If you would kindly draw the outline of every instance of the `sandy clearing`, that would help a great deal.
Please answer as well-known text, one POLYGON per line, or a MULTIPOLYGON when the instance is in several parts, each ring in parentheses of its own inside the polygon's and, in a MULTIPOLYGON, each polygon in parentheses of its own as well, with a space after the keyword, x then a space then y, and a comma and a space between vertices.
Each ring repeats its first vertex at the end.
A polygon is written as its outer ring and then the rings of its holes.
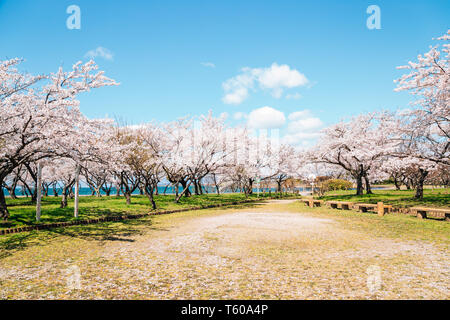
MULTIPOLYGON (((86 242, 87 247, 77 255, 65 260, 45 261, 45 267, 22 266, 18 264, 0 272, 0 282, 12 282, 16 297, 27 298, 95 298, 133 299, 256 299, 263 298, 278 299, 343 299, 450 298, 449 271, 450 260, 448 252, 437 249, 433 244, 414 241, 401 241, 381 238, 367 233, 347 230, 334 219, 313 217, 288 209, 294 201, 271 201, 263 206, 249 209, 230 209, 216 214, 184 219, 161 231, 150 230, 144 234, 132 236, 129 241, 86 242), (81 272, 80 289, 67 291, 65 269, 76 266, 81 272)), ((2 286, 0 296, 10 296, 9 286, 2 286)))

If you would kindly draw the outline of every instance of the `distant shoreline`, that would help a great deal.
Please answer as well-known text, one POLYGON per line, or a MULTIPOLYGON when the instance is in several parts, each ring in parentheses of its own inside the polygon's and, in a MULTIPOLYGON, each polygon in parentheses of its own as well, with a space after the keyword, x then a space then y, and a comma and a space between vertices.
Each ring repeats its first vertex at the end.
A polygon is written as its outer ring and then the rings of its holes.
MULTIPOLYGON (((158 189, 159 192, 158 195, 163 195, 172 196, 176 194, 173 190, 173 187, 167 188, 167 190, 164 194, 165 185, 164 187, 159 186, 158 189)), ((80 188, 80 192, 79 196, 85 197, 88 196, 96 196, 96 194, 92 195, 91 190, 87 187, 80 188)), ((390 190, 395 189, 395 186, 385 185, 376 185, 371 188, 374 190, 383 190, 381 189, 390 190)), ((259 188, 259 192, 264 193, 273 193, 277 192, 275 187, 270 188, 259 188)), ((295 187, 295 190, 300 193, 305 192, 311 192, 311 187, 295 187)), ((215 187, 207 186, 209 192, 204 192, 204 194, 217 194, 215 187)), ((23 198, 30 197, 30 195, 26 196, 26 195, 21 194, 21 189, 16 191, 16 198, 23 198)), ((229 194, 240 193, 229 190, 221 190, 220 193, 229 194)), ((48 197, 54 197, 53 193, 53 189, 49 189, 48 197)), ((10 198, 11 197, 6 189, 4 189, 5 197, 10 198)), ((110 192, 110 196, 116 196, 116 190, 114 189, 110 192)), ((141 195, 138 189, 131 195, 141 195)), ((107 196, 105 192, 101 190, 100 195, 103 196, 107 196)), ((258 192, 258 188, 254 188, 252 192, 256 193, 258 192)), ((61 197, 61 190, 58 190, 58 197, 61 197)), ((194 192, 193 187, 191 190, 192 194, 194 192)), ((355 190, 355 188, 351 188, 350 190, 355 190)), ((182 192, 181 188, 178 192, 182 192)), ((123 196, 122 192, 119 196, 123 196)), ((425 186, 430 188, 432 186, 425 186)))

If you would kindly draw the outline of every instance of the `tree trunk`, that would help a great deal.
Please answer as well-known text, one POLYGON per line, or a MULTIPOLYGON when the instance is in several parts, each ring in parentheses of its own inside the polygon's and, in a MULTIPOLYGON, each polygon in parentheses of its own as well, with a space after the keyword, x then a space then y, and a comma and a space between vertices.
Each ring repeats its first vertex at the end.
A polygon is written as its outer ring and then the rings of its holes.
POLYGON ((67 200, 68 187, 63 187, 62 194, 62 199, 61 201, 60 208, 66 208, 68 203, 67 200))
MULTIPOLYGON (((11 187, 7 188, 8 191, 11 198, 12 199, 17 199, 16 193, 15 192, 17 187, 18 181, 18 176, 16 176, 13 180, 11 187)), ((1 183, 0 185, 1 187, 1 183)))
POLYGON ((409 182, 405 182, 406 189, 409 190, 411 189, 411 186, 409 182))
POLYGON ((423 169, 419 169, 419 177, 417 181, 416 188, 415 198, 421 200, 423 199, 423 187, 425 179, 429 172, 423 169))
POLYGON ((0 180, 0 218, 4 220, 5 222, 9 217, 9 211, 7 210, 7 206, 3 188, 2 186, 3 184, 3 180, 0 180))
POLYGON ((15 193, 15 190, 13 190, 9 191, 9 192, 11 199, 15 200, 16 198, 17 200, 17 197, 15 193))
POLYGON ((215 174, 211 175, 213 176, 213 180, 216 190, 217 194, 220 195, 220 190, 219 186, 217 182, 216 176, 215 174))
POLYGON ((199 191, 199 194, 202 195, 203 193, 203 187, 201 183, 201 182, 200 178, 197 182, 198 187, 199 191))
POLYGON ((54 197, 58 197, 58 192, 55 184, 54 186, 53 184, 52 188, 54 197))
POLYGON ((194 179, 193 182, 194 187, 194 191, 195 195, 200 195, 199 188, 199 186, 197 180, 194 179))
POLYGON ((27 196, 27 198, 29 193, 31 196, 31 201, 32 203, 36 203, 37 193, 37 187, 36 183, 35 186, 34 191, 28 184, 24 182, 24 184, 23 184, 25 188, 27 196))
POLYGON ((416 188, 415 198, 421 200, 423 199, 423 184, 421 184, 419 183, 416 188))
POLYGON ((363 195, 363 190, 362 175, 360 175, 360 174, 356 176, 357 188, 356 196, 357 195, 363 195))
POLYGON ((126 204, 129 205, 131 204, 131 196, 130 192, 126 191, 125 190, 124 195, 126 199, 126 204))
POLYGON ((190 181, 187 185, 186 183, 186 185, 181 193, 177 196, 176 195, 175 202, 176 203, 178 203, 181 198, 183 195, 184 194, 187 192, 189 192, 189 187, 191 183, 190 181))
POLYGON ((244 185, 243 188, 244 193, 246 198, 253 193, 253 181, 250 177, 250 179, 248 179, 248 185, 244 185))
POLYGON ((152 209, 155 210, 157 209, 156 204, 154 200, 153 194, 154 192, 154 188, 150 187, 146 187, 145 190, 145 192, 152 206, 152 209))
POLYGON ((397 178, 393 178, 395 187, 396 187, 396 190, 400 190, 401 188, 401 186, 397 178))
POLYGON ((249 179, 249 186, 248 195, 254 194, 253 193, 253 180, 251 179, 249 179))
POLYGON ((367 176, 365 175, 364 177, 366 189, 366 194, 373 194, 371 189, 370 182, 367 176))
MULTIPOLYGON (((180 182, 182 186, 183 190, 183 195, 184 193, 185 197, 190 197, 191 195, 191 191, 190 193, 189 187, 187 189, 186 187, 188 184, 183 178, 181 181, 180 179, 180 182)), ((189 185, 190 186, 191 183, 189 183, 189 185)))
POLYGON ((14 186, 8 187, 5 186, 5 187, 9 194, 12 200, 13 199, 17 199, 17 197, 15 193, 15 188, 14 186))

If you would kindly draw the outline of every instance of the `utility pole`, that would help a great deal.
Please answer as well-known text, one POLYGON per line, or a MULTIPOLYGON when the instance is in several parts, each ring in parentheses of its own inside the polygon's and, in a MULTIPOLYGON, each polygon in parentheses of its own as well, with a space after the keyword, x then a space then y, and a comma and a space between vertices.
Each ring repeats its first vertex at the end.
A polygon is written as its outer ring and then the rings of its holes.
POLYGON ((78 218, 78 211, 79 193, 79 179, 80 169, 80 165, 77 164, 75 174, 75 191, 74 210, 74 217, 77 218, 78 218))
POLYGON ((259 198, 260 187, 260 183, 261 181, 260 177, 256 177, 257 187, 257 197, 259 198))
POLYGON ((36 221, 39 222, 41 217, 41 207, 42 187, 42 166, 40 162, 38 162, 37 173, 37 179, 36 186, 37 190, 36 209, 36 221))

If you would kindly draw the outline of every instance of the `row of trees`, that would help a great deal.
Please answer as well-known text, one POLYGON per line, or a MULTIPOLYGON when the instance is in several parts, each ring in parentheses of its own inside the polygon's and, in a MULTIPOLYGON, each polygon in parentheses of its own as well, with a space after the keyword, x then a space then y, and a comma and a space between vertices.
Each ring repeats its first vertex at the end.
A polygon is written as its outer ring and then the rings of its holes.
POLYGON ((195 194, 203 194, 203 183, 215 185, 217 192, 226 187, 242 190, 248 195, 252 192, 255 178, 276 179, 280 184, 288 177, 285 171, 290 165, 286 162, 293 159, 294 149, 290 146, 281 146, 266 136, 254 137, 246 128, 231 128, 226 126, 223 118, 215 118, 210 114, 196 118, 186 118, 168 123, 150 123, 138 126, 119 125, 109 119, 88 119, 79 110, 78 94, 97 87, 117 85, 115 81, 105 76, 93 62, 75 64, 70 72, 60 70, 54 74, 35 76, 19 72, 17 68, 22 60, 12 59, 0 63, 0 214, 3 219, 8 218, 9 214, 5 199, 5 189, 14 197, 17 186, 24 187, 35 202, 37 196, 37 186, 42 186, 45 192, 60 187, 62 194, 61 207, 67 206, 67 199, 80 177, 98 196, 103 192, 109 195, 114 189, 125 196, 127 203, 131 203, 131 194, 138 189, 147 196, 152 207, 156 208, 154 197, 158 185, 164 183, 173 185, 176 191, 174 200, 178 202, 182 196, 190 196, 192 188, 195 194))
POLYGON ((382 112, 359 115, 346 122, 341 122, 326 129, 316 147, 308 152, 308 158, 316 162, 339 167, 350 175, 356 183, 358 196, 363 193, 363 183, 365 183, 366 191, 371 194, 370 181, 392 178, 399 188, 401 183, 416 189, 416 197, 420 199, 423 195, 423 187, 428 177, 448 185, 448 180, 450 161, 450 72, 449 68, 450 52, 450 30, 447 34, 437 39, 444 42, 443 47, 435 46, 423 55, 419 55, 417 61, 398 68, 410 71, 396 81, 398 91, 409 91, 415 98, 410 108, 396 112, 382 112))
POLYGON ((157 124, 152 123, 139 126, 118 126, 111 122, 103 121, 101 130, 95 132, 91 139, 77 142, 84 144, 85 149, 81 151, 78 144, 76 156, 69 154, 76 147, 70 143, 66 152, 48 154, 42 158, 25 161, 13 169, 2 182, 4 187, 13 197, 17 186, 23 186, 35 201, 36 195, 36 187, 40 179, 44 191, 61 189, 62 194, 61 207, 67 206, 67 199, 77 181, 78 175, 99 197, 102 192, 109 196, 113 189, 124 196, 127 203, 131 203, 132 194, 137 190, 146 195, 155 210, 154 194, 158 191, 158 184, 172 185, 175 191, 174 201, 178 202, 183 196, 188 197, 193 193, 199 195, 204 192, 204 184, 215 187, 217 194, 225 189, 240 190, 247 195, 252 193, 254 181, 257 177, 265 181, 271 179, 277 182, 280 190, 283 182, 292 174, 293 170, 290 166, 296 161, 294 148, 288 145, 279 145, 277 141, 263 135, 258 137, 252 135, 244 128, 234 128, 226 127, 223 118, 216 118, 209 114, 196 119, 187 118, 169 123, 157 124), (39 179, 39 166, 43 168, 39 179))
POLYGON ((407 90, 417 97, 410 108, 401 112, 382 112, 359 115, 347 121, 342 121, 325 129, 316 146, 306 151, 298 150, 264 134, 257 136, 245 128, 228 128, 223 118, 216 118, 211 114, 197 118, 186 118, 168 123, 150 123, 138 126, 119 125, 110 119, 88 119, 79 110, 78 94, 97 87, 119 85, 114 80, 105 76, 92 61, 85 64, 77 63, 68 73, 61 69, 54 74, 34 76, 18 71, 21 60, 15 59, 0 62, 0 217, 6 219, 9 215, 5 199, 4 188, 13 196, 17 186, 22 186, 36 199, 36 185, 42 185, 45 192, 60 188, 62 195, 61 207, 67 206, 67 198, 80 177, 99 197, 102 192, 108 195, 114 190, 124 196, 127 202, 131 204, 131 195, 137 190, 146 195, 153 208, 157 208, 153 197, 161 184, 174 186, 174 201, 178 202, 183 196, 188 197, 191 193, 202 194, 204 185, 214 186, 218 194, 225 188, 242 191, 247 195, 251 193, 256 179, 276 184, 280 191, 283 184, 290 184, 297 179, 311 179, 311 174, 336 178, 349 177, 356 183, 356 194, 371 193, 371 182, 392 178, 397 185, 403 184, 416 189, 416 197, 423 198, 423 186, 429 178, 448 184, 450 160, 449 117, 449 33, 438 39, 446 43, 441 47, 433 47, 427 53, 405 67, 409 72, 397 81, 397 90, 407 90))

